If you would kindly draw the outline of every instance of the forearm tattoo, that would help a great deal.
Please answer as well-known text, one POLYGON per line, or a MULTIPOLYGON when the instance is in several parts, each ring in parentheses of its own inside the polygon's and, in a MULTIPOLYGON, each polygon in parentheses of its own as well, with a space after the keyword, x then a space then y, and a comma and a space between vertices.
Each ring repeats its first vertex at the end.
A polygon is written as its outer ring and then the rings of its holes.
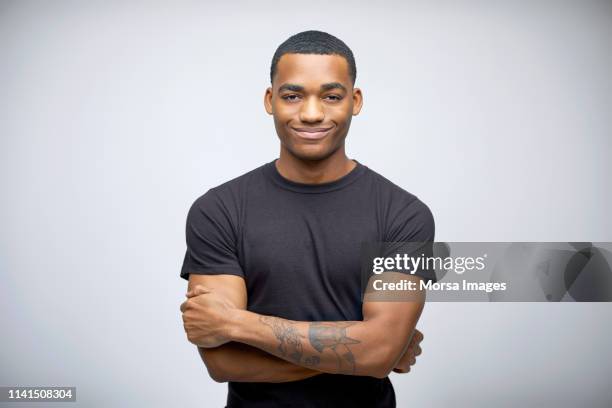
POLYGON ((345 374, 355 374, 355 359, 348 345, 361 343, 360 341, 347 336, 346 331, 347 327, 351 326, 355 322, 314 322, 310 324, 309 333, 309 338, 311 346, 321 354, 325 348, 330 348, 336 356, 338 365, 338 372, 345 374))
MULTIPOLYGON (((351 345, 360 343, 360 341, 347 336, 346 329, 356 322, 312 322, 309 326, 309 332, 308 336, 310 344, 317 352, 322 353, 327 347, 335 354, 337 361, 337 372, 344 374, 354 374, 356 361, 354 356, 349 347, 351 345)), ((308 356, 303 358, 303 340, 304 336, 299 333, 292 321, 268 316, 260 316, 260 322, 270 327, 279 342, 278 349, 282 356, 288 358, 297 364, 302 364, 309 367, 317 367, 321 361, 321 357, 317 355, 308 356)))
POLYGON ((302 337, 294 327, 290 321, 282 319, 266 316, 260 316, 260 321, 271 328, 274 334, 279 341, 278 349, 282 355, 289 358, 293 361, 299 364, 301 360, 303 349, 301 339, 302 337))

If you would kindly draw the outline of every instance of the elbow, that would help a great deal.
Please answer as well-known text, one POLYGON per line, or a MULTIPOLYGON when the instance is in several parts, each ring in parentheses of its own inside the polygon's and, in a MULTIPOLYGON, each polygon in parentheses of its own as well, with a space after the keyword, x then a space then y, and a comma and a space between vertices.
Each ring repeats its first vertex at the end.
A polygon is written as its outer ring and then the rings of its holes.
POLYGON ((365 375, 381 379, 385 378, 392 372, 399 353, 396 347, 390 344, 382 344, 377 348, 377 352, 373 354, 372 358, 365 362, 364 367, 365 375))
POLYGON ((228 374, 223 368, 222 364, 219 364, 213 353, 209 353, 202 348, 198 347, 199 354, 207 369, 208 373, 212 380, 218 383, 223 383, 227 382, 231 380, 228 374))
POLYGON ((215 370, 211 370, 211 368, 207 366, 208 372, 212 380, 218 383, 224 383, 229 381, 229 378, 223 373, 219 371, 215 370))
POLYGON ((391 372, 391 370, 388 370, 384 368, 383 368, 373 372, 371 376, 379 379, 383 379, 387 377, 391 372))
POLYGON ((209 375, 212 380, 218 383, 224 383, 230 381, 230 379, 228 375, 219 365, 209 361, 205 363, 206 367, 209 375))
POLYGON ((376 378, 383 379, 387 377, 392 371, 393 367, 390 365, 384 364, 382 363, 377 366, 373 367, 370 368, 370 373, 369 375, 376 378))

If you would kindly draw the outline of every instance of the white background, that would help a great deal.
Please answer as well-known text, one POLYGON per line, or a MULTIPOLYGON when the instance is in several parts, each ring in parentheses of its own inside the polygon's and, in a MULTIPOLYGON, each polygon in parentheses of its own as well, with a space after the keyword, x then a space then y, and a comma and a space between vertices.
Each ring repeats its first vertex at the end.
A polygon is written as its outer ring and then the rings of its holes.
MULTIPOLYGON (((191 203, 206 190, 278 157, 278 142, 271 119, 262 108, 272 55, 281 42, 298 31, 317 29, 336 35, 351 47, 357 60, 357 84, 364 92, 364 109, 354 120, 347 141, 348 154, 422 199, 435 214, 438 241, 612 241, 611 149, 612 101, 612 2, 399 2, 375 5, 339 1, 281 2, 153 2, 1 1, 0 6, 0 328, 0 385, 77 385, 77 406, 223 407, 227 386, 210 380, 196 350, 185 338, 179 311, 187 283, 178 276, 184 253, 185 216, 191 203)), ((610 406, 612 366, 611 304, 479 303, 470 304, 430 303, 418 324, 424 333, 423 352, 410 375, 392 375, 400 407, 610 406)))

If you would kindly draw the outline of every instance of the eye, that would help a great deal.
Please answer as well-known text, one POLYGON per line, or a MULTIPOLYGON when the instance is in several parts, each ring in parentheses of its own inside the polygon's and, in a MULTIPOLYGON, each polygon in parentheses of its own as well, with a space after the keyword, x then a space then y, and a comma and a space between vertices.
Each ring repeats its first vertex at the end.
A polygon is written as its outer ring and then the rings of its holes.
POLYGON ((328 95, 324 98, 331 101, 336 102, 342 100, 342 97, 338 95, 332 94, 333 95, 328 95))
POLYGON ((281 96, 282 99, 290 102, 294 102, 298 100, 299 99, 299 95, 293 94, 289 94, 281 96))

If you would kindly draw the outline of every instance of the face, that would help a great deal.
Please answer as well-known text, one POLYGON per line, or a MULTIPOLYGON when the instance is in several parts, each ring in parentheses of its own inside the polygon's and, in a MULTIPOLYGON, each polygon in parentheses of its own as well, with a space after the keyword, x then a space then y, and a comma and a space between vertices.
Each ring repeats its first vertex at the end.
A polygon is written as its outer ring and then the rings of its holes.
POLYGON ((285 152, 303 160, 316 161, 328 158, 334 154, 344 153, 344 141, 348 133, 352 116, 358 114, 362 105, 361 91, 357 88, 353 88, 346 59, 337 55, 297 54, 285 54, 279 60, 276 73, 271 87, 266 90, 264 101, 266 111, 273 116, 276 131, 281 142, 281 147, 285 152))

